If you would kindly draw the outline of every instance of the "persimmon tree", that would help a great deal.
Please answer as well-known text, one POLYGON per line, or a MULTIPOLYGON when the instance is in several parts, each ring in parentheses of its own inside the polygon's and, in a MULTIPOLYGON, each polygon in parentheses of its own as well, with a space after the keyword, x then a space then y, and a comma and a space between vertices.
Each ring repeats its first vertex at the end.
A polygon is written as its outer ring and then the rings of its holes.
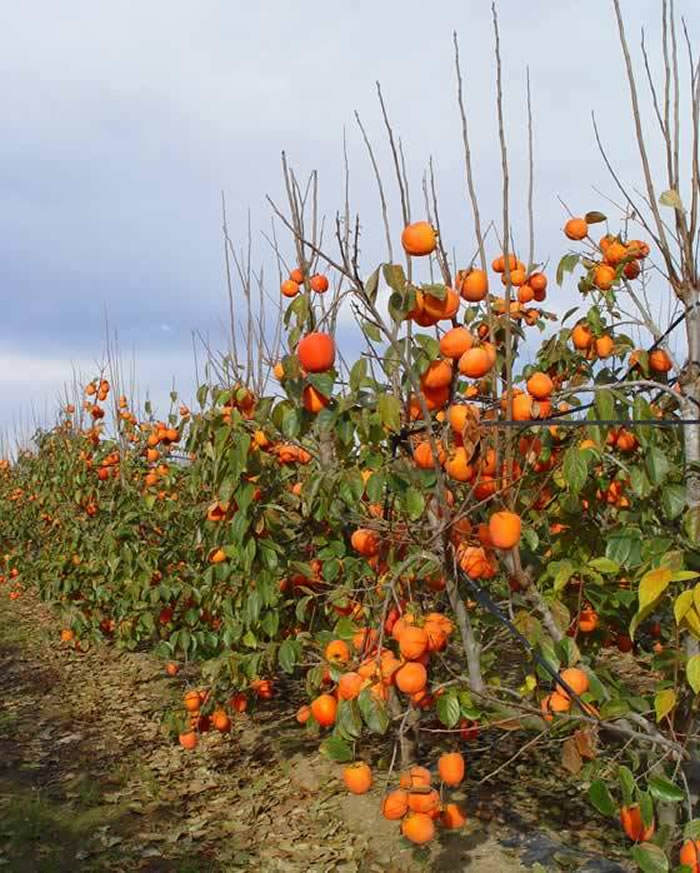
POLYGON ((359 115, 357 121, 377 182, 388 260, 373 269, 360 265, 362 234, 369 232, 345 203, 328 235, 319 216, 316 173, 303 185, 283 155, 284 206, 270 200, 275 219, 269 241, 279 266, 279 318, 271 331, 265 327, 272 293, 231 239, 224 209, 224 239, 231 319, 231 347, 220 357, 206 349, 211 379, 197 390, 198 411, 174 405, 163 422, 131 411, 115 361, 86 387, 83 409, 67 404, 59 423, 0 472, 4 580, 15 597, 28 574, 65 615, 64 643, 82 647, 105 636, 129 647, 152 642, 177 674, 177 660, 201 661, 203 689, 188 689, 170 725, 188 750, 209 727, 226 732, 235 713, 274 697, 290 705, 326 755, 343 765, 347 790, 363 794, 377 779, 386 790, 381 810, 416 845, 432 840, 437 819, 448 829, 464 824, 464 812, 448 796, 465 778, 463 748, 478 732, 516 726, 541 744, 563 741, 563 761, 600 814, 618 817, 642 870, 668 870, 667 852, 687 864, 700 834, 685 770, 697 747, 697 696, 700 689, 700 588, 698 584, 698 322, 697 233, 699 76, 688 35, 689 107, 683 113, 675 17, 663 3, 664 78, 657 92, 645 47, 643 54, 669 177, 657 192, 619 3, 614 0, 646 195, 628 193, 603 155, 624 200, 613 218, 596 209, 563 219, 567 249, 552 277, 536 252, 530 81, 527 85, 529 165, 527 242, 514 245, 498 22, 493 9, 502 216, 484 232, 471 149, 464 80, 455 36, 457 102, 477 254, 451 265, 447 252, 468 246, 442 225, 433 161, 423 180, 424 205, 414 216, 403 151, 377 87, 403 222, 394 229, 388 219, 388 188, 359 115), (549 309, 553 285, 575 280, 582 303, 561 317, 549 309), (338 325, 343 312, 353 314, 365 346, 352 361, 338 325), (680 311, 658 325, 649 294, 676 295, 680 311), (372 774, 370 739, 380 736, 391 753, 388 773, 372 774), (686 334, 685 360, 675 360, 669 341, 682 326, 686 334), (689 174, 681 178, 681 143, 690 143, 689 174), (107 398, 115 396, 111 434, 103 427, 107 398), (629 657, 630 675, 616 668, 615 648, 629 657))

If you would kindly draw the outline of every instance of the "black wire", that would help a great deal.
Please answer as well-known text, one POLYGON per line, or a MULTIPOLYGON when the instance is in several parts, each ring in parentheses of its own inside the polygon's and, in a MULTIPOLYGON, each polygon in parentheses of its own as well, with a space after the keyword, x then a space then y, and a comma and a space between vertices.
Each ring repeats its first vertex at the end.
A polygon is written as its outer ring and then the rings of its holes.
POLYGON ((478 602, 490 612, 499 622, 505 626, 513 637, 528 651, 534 662, 540 666, 551 676, 555 683, 563 687, 569 696, 577 701, 583 712, 588 714, 589 709, 577 693, 562 679, 558 673, 539 653, 536 649, 517 629, 513 624, 501 611, 485 590, 473 579, 461 570, 459 574, 463 577, 473 592, 478 602))
POLYGON ((550 425, 574 427, 618 425, 647 426, 687 426, 700 424, 700 419, 591 419, 563 420, 559 418, 548 418, 524 421, 508 420, 480 420, 479 425, 495 427, 506 426, 518 426, 524 428, 542 425, 550 425))

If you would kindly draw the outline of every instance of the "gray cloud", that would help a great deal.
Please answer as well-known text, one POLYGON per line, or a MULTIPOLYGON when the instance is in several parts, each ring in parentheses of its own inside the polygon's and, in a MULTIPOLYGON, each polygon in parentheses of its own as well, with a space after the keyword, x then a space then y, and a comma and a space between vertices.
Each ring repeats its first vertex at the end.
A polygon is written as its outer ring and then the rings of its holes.
MULTIPOLYGON (((0 42, 0 74, 9 85, 0 94, 0 296, 5 303, 0 321, 0 345, 8 361, 23 358, 26 368, 10 367, 0 395, 0 426, 11 424, 28 402, 28 373, 44 366, 42 404, 57 394, 73 360, 90 362, 102 354, 105 312, 127 350, 136 349, 139 376, 159 400, 166 395, 173 373, 184 391, 192 390, 190 329, 202 329, 221 341, 225 309, 218 191, 226 189, 233 234, 243 240, 249 206, 255 228, 268 226, 264 194, 280 197, 279 152, 284 147, 301 172, 319 168, 324 209, 332 216, 342 200, 342 130, 346 127, 350 149, 352 208, 363 216, 363 261, 368 272, 385 255, 375 185, 351 111, 359 109, 385 168, 393 226, 399 229, 399 210, 374 91, 374 79, 381 79, 391 115, 407 151, 414 214, 421 211, 420 177, 430 154, 435 158, 445 234, 463 260, 473 252, 473 232, 466 204, 451 49, 452 28, 460 34, 480 198, 485 217, 500 217, 500 173, 496 145, 490 4, 481 0, 440 2, 428 11, 419 2, 271 3, 170 2, 102 4, 75 2, 59 11, 53 3, 29 0, 3 8, 0 42)), ((635 182, 639 175, 611 3, 535 0, 524 10, 519 0, 502 0, 500 5, 515 234, 525 240, 525 65, 530 67, 535 99, 538 256, 558 258, 562 250, 560 194, 577 212, 602 204, 592 185, 614 192, 594 146, 589 113, 594 108, 622 176, 635 182)), ((655 58, 660 16, 655 0, 626 4, 634 42, 644 21, 655 58)), ((256 261, 274 273, 266 243, 256 235, 256 261)), ((563 309, 576 299, 571 290, 553 292, 554 305, 563 309)), ((700 31, 700 10, 685 4, 691 33, 700 31)))

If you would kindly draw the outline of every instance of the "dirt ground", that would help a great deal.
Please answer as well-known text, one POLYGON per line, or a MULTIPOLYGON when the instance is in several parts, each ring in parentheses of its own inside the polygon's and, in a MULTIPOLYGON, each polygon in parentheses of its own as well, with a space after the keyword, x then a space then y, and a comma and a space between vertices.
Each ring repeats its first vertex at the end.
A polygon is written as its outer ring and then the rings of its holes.
POLYGON ((542 785, 520 779, 527 770, 527 758, 502 781, 463 796, 470 823, 459 833, 442 831, 429 849, 416 850, 400 839, 397 825, 379 816, 380 787, 361 797, 348 796, 339 779, 339 766, 323 760, 292 719, 283 720, 273 704, 261 714, 236 716, 231 735, 205 734, 195 752, 186 752, 172 742, 161 726, 163 712, 182 694, 185 678, 166 679, 161 662, 146 654, 120 652, 113 647, 97 646, 81 654, 58 644, 59 628, 49 609, 27 592, 16 602, 0 596, 0 873, 62 873, 68 871, 127 873, 231 873, 235 871, 343 873, 403 873, 463 871, 470 873, 518 873, 540 862, 546 870, 579 870, 588 873, 620 873, 619 854, 606 834, 580 836, 586 809, 577 805, 575 788, 562 792, 560 779, 549 780, 561 790, 558 797, 545 790, 546 806, 541 805, 542 785))

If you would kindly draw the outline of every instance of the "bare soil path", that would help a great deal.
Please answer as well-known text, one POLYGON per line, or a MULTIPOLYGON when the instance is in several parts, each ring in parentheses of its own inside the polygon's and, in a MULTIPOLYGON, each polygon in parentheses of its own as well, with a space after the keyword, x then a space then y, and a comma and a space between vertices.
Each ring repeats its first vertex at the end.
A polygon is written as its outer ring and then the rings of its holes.
MULTIPOLYGON (((0 596, 0 872, 25 873, 99 873, 230 873, 253 870, 263 873, 398 873, 464 871, 471 873, 519 873, 540 859, 547 868, 609 873, 622 870, 601 843, 592 852, 590 841, 578 848, 572 832, 549 836, 529 826, 543 814, 530 789, 508 798, 507 811, 502 808, 503 785, 496 785, 477 799, 464 795, 471 819, 463 833, 443 833, 428 851, 414 850, 400 840, 395 823, 385 822, 378 814, 380 789, 362 797, 349 797, 338 780, 338 767, 319 758, 316 743, 308 741, 293 721, 283 721, 274 706, 254 717, 237 715, 231 735, 205 734, 196 751, 187 753, 173 743, 161 726, 162 714, 180 696, 185 679, 166 679, 161 662, 144 653, 123 653, 104 645, 80 654, 57 643, 59 629, 50 610, 27 592, 16 602, 0 596)), ((552 800, 560 809, 563 798, 552 800)))

